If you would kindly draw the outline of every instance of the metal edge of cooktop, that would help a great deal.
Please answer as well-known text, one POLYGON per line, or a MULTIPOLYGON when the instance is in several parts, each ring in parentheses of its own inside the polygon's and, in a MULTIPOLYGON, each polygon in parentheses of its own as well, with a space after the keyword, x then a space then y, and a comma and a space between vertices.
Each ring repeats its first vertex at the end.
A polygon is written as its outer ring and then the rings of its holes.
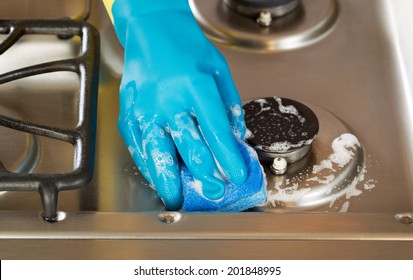
MULTIPOLYGON (((110 213, 82 212, 60 213, 61 221, 54 223, 47 223, 41 219, 40 213, 28 212, 0 212, 0 240, 9 239, 82 239, 93 240, 154 239, 177 240, 229 240, 233 239, 252 240, 331 240, 358 240, 409 241, 413 241, 413 223, 403 223, 406 221, 392 214, 386 213, 381 214, 375 213, 291 213, 280 215, 274 215, 270 213, 222 213, 218 215, 191 213, 167 212, 131 213, 110 213), (175 223, 162 222, 159 217, 165 214, 179 217, 179 221, 175 223), (322 224, 323 227, 309 226, 309 215, 313 225, 322 224), (249 223, 250 219, 254 219, 254 228, 249 223), (117 221, 115 228, 113 221, 117 221), (271 223, 268 222, 271 217, 271 223)), ((411 218, 409 222, 413 222, 409 213, 401 214, 411 218)))

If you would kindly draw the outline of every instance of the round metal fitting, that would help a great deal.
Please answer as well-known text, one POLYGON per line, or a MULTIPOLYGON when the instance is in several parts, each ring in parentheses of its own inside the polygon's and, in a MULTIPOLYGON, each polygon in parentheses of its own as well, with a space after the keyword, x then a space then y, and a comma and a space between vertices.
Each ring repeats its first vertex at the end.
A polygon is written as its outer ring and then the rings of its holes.
POLYGON ((277 157, 272 161, 274 162, 270 165, 270 169, 273 174, 278 175, 282 175, 286 173, 288 165, 286 160, 282 157, 277 157))
POLYGON ((242 15, 254 17, 258 15, 264 10, 269 13, 273 17, 281 17, 291 12, 297 8, 300 4, 300 0, 224 0, 224 2, 229 8, 242 15))
POLYGON ((410 225, 413 224, 413 213, 400 213, 395 215, 395 219, 399 222, 406 225, 410 225))
POLYGON ((163 223, 167 224, 171 224, 176 223, 180 221, 182 217, 182 214, 178 212, 163 212, 158 215, 158 220, 163 223))

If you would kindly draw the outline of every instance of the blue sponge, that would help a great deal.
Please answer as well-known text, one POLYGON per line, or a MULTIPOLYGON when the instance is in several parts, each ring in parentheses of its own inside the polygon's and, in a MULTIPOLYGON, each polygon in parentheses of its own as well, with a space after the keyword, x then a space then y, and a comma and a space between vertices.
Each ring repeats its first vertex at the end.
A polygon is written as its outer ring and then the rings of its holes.
POLYGON ((266 201, 266 183, 265 174, 258 160, 258 157, 254 149, 249 146, 243 141, 238 141, 238 145, 242 154, 248 170, 248 178, 242 185, 235 185, 230 182, 226 182, 226 192, 223 198, 216 200, 211 200, 203 196, 198 186, 199 182, 196 182, 188 169, 185 165, 181 165, 181 180, 183 188, 184 200, 182 209, 185 211, 238 212, 243 211, 263 203, 266 201))

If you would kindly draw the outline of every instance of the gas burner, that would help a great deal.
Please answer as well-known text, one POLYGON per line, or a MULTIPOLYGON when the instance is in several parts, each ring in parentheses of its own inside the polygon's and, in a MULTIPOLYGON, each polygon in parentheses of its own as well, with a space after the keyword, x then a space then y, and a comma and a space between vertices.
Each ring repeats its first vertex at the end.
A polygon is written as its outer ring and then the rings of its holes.
MULTIPOLYGON (((36 135, 9 129, 0 125, 0 152, 2 163, 7 170, 16 173, 30 173, 34 171, 38 164, 40 156, 41 147, 36 135)), ((0 105, 0 115, 7 116, 16 119, 22 119, 22 116, 13 110, 4 106, 0 105)))
POLYGON ((248 140, 257 151, 266 172, 268 182, 267 187, 268 195, 266 204, 256 208, 260 211, 277 211, 309 209, 332 203, 345 195, 350 197, 356 190, 356 185, 364 179, 365 170, 365 159, 363 146, 350 128, 333 114, 319 107, 283 98, 271 97, 251 101, 244 105, 247 128, 251 133, 248 140), (274 159, 271 166, 268 161, 274 159), (285 165, 279 159, 285 159, 285 165))
POLYGON ((262 0, 258 1, 246 0, 190 0, 189 2, 193 13, 201 27, 209 38, 217 43, 233 47, 264 52, 275 52, 300 48, 316 43, 330 34, 337 22, 339 13, 339 6, 337 0, 320 0, 316 1, 306 0, 297 1, 281 0, 262 0))
POLYGON ((278 163, 282 157, 288 163, 293 163, 303 158, 311 150, 311 144, 317 135, 319 128, 318 120, 313 111, 303 104, 293 100, 277 97, 272 97, 254 100, 244 105, 245 115, 245 121, 250 133, 248 141, 256 150, 261 161, 272 161, 277 158, 278 163))

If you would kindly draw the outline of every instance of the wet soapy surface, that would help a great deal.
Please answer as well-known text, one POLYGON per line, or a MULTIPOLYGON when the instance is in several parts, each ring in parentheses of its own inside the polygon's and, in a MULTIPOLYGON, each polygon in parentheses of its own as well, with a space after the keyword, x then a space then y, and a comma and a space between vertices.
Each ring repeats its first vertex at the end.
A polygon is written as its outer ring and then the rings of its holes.
MULTIPOLYGON (((357 154, 355 152, 359 149, 361 145, 357 138, 352 134, 348 133, 335 138, 330 145, 331 152, 325 158, 321 158, 314 164, 305 168, 299 173, 292 177, 282 176, 277 176, 278 180, 269 183, 268 188, 267 202, 264 207, 289 210, 287 204, 295 205, 313 191, 312 188, 319 186, 326 186, 322 190, 329 199, 325 202, 326 206, 322 208, 332 212, 346 212, 351 210, 351 201, 357 199, 361 198, 363 194, 373 191, 377 184, 377 180, 368 177, 368 169, 373 160, 371 156, 367 156, 366 162, 356 165, 356 175, 350 177, 343 182, 345 189, 334 183, 340 171, 348 167, 348 166, 357 154), (341 193, 336 197, 333 195, 337 190, 341 193)), ((194 179, 190 187, 194 189, 202 197, 202 182, 194 179)), ((125 170, 129 175, 138 178, 140 173, 136 167, 133 166, 125 170)), ((141 182, 141 185, 152 186, 144 182, 141 182)), ((295 207, 290 207, 293 212, 295 207)))
POLYGON ((367 177, 367 165, 364 161, 359 162, 354 160, 354 157, 358 156, 361 151, 361 144, 355 135, 349 133, 345 133, 335 138, 331 144, 331 154, 326 158, 317 160, 315 164, 307 167, 295 176, 291 177, 281 176, 277 177, 273 186, 269 186, 266 205, 273 207, 313 207, 327 204, 330 210, 334 212, 347 212, 350 208, 350 202, 352 198, 359 197, 364 191, 370 191, 375 188, 377 181, 367 177), (344 174, 353 168, 355 172, 350 172, 347 176, 344 174))
MULTIPOLYGON (((351 210, 350 200, 361 195, 364 191, 372 191, 377 183, 374 179, 367 178, 367 165, 364 159, 364 153, 362 145, 356 136, 348 131, 337 118, 325 111, 315 108, 317 112, 322 118, 324 127, 337 127, 337 132, 344 131, 334 136, 330 130, 322 130, 314 148, 318 158, 311 158, 313 152, 308 153, 305 158, 291 165, 300 166, 297 172, 288 170, 285 175, 278 176, 269 179, 267 202, 264 207, 283 209, 313 209, 321 205, 326 205, 332 212, 351 210)), ((180 143, 185 133, 195 139, 204 139, 204 134, 200 128, 198 132, 184 114, 176 114, 175 123, 179 124, 180 130, 167 127, 166 131, 172 135, 175 142, 180 143)), ((278 111, 274 114, 282 119, 294 118, 300 124, 305 124, 307 121, 296 107, 278 98, 270 98, 278 111)), ((254 108, 258 109, 255 114, 260 115, 264 112, 270 113, 273 108, 269 106, 268 98, 253 101, 254 108)), ((201 197, 205 197, 204 182, 196 177, 191 183, 190 187, 201 197)), ((216 178, 225 180, 226 176, 217 159, 213 158, 216 163, 217 168, 211 176, 216 178)), ((227 108, 227 112, 232 112, 234 116, 239 116, 241 112, 240 107, 231 106, 227 108)), ((192 156, 193 161, 201 165, 203 161, 197 156, 192 156)), ((315 136, 307 140, 300 140, 306 144, 310 144, 315 136)), ((286 146, 292 147, 303 143, 293 144, 289 141, 286 146)), ((254 134, 249 128, 246 132, 247 137, 254 134)), ((282 145, 283 141, 275 144, 282 145)), ((221 201, 218 197, 217 202, 221 201)))
POLYGON ((256 149, 276 153, 282 153, 311 144, 318 132, 318 125, 317 118, 311 110, 302 104, 292 100, 278 97, 270 97, 272 98, 258 99, 250 102, 244 105, 246 122, 248 129, 247 135, 248 140, 256 149))

